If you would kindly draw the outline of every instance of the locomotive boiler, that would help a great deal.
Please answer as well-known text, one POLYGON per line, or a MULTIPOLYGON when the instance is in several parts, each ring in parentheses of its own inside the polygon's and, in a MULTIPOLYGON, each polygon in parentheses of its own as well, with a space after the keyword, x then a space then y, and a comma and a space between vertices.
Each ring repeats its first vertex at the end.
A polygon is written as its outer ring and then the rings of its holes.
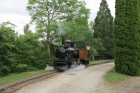
POLYGON ((78 42, 74 42, 70 40, 65 40, 65 38, 66 37, 62 36, 62 44, 61 46, 57 46, 55 53, 54 68, 59 71, 62 70, 60 71, 71 69, 69 68, 74 68, 81 64, 87 65, 88 63, 89 65, 89 55, 90 45, 85 43, 78 42))

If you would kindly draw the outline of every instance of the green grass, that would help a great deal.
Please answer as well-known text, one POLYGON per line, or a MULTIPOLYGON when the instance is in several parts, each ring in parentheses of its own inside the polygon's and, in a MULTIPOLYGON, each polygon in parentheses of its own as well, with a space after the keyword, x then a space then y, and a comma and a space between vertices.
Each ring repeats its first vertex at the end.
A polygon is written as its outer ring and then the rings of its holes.
MULTIPOLYGON (((104 77, 107 82, 111 83, 115 83, 123 81, 132 77, 132 76, 125 75, 117 72, 116 73, 115 69, 110 69, 112 70, 108 71, 104 77)), ((105 60, 91 61, 90 64, 92 64, 103 63, 108 61, 112 62, 115 60, 111 59, 113 60, 105 60)))
POLYGON ((47 72, 46 70, 38 70, 29 72, 17 73, 13 73, 3 77, 0 77, 0 85, 2 85, 8 83, 14 82, 20 80, 28 78, 32 76, 33 76, 47 72))
POLYGON ((115 60, 111 59, 113 60, 103 60, 91 61, 90 64, 94 64, 106 62, 108 61, 113 62, 115 60))
POLYGON ((115 69, 110 69, 112 70, 108 71, 104 77, 106 81, 108 81, 110 83, 115 83, 123 81, 132 77, 132 76, 125 75, 117 72, 116 73, 115 69))

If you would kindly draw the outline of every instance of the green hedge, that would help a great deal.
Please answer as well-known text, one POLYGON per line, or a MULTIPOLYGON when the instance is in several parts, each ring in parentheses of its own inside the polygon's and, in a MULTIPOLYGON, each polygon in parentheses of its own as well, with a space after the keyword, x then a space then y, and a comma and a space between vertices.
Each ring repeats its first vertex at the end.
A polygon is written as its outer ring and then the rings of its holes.
POLYGON ((116 0, 116 16, 115 20, 114 41, 114 49, 115 63, 115 67, 116 71, 126 74, 131 75, 139 75, 140 71, 140 28, 139 30, 140 18, 138 0, 116 0))

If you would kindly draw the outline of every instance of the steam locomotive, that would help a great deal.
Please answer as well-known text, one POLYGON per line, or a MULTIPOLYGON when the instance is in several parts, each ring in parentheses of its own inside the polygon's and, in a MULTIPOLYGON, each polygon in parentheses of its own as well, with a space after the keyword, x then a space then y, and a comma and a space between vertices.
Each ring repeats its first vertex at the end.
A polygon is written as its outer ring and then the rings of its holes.
POLYGON ((81 64, 87 65, 88 63, 89 65, 89 55, 90 45, 85 43, 78 42, 74 42, 70 40, 66 40, 65 42, 65 38, 66 37, 62 36, 62 46, 57 46, 55 53, 54 68, 59 71, 62 71, 70 69, 70 68, 74 68, 81 64))

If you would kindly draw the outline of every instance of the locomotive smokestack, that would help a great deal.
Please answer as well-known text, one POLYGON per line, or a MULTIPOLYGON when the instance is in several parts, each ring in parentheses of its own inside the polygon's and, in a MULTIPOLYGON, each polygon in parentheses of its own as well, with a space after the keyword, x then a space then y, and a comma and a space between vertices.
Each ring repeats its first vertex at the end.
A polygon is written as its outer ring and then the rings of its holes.
POLYGON ((65 45, 65 38, 63 34, 62 37, 62 45, 65 45))

